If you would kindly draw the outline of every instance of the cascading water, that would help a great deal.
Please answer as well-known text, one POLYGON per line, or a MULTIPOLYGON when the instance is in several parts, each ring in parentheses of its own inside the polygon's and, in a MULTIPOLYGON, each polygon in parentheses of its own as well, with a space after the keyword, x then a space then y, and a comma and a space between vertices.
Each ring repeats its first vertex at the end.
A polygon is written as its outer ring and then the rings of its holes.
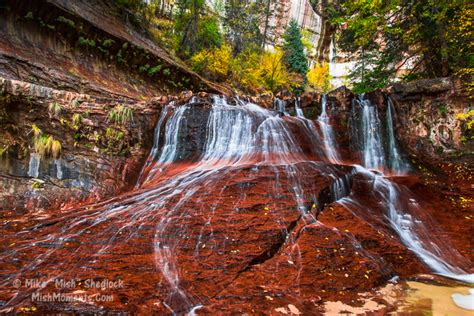
POLYGON ((331 190, 332 200, 334 201, 338 201, 350 195, 352 183, 353 181, 353 177, 356 171, 356 169, 355 169, 350 173, 346 174, 341 177, 335 179, 335 180, 331 186, 331 190))
POLYGON ((360 146, 362 165, 370 169, 374 169, 383 170, 385 165, 385 156, 382 141, 382 131, 377 109, 369 100, 364 98, 364 94, 353 99, 352 106, 352 133, 356 138, 356 143, 360 146))
POLYGON ((297 117, 304 118, 304 114, 303 111, 300 106, 300 97, 297 97, 295 101, 295 110, 297 117))
POLYGON ((61 161, 60 159, 56 159, 55 158, 54 163, 56 167, 56 178, 59 179, 63 179, 63 172, 62 168, 61 161))
MULTIPOLYGON (((297 289, 293 297, 299 298, 299 287, 315 285, 307 279, 300 283, 300 276, 313 266, 320 268, 319 250, 330 249, 332 266, 340 257, 342 269, 353 260, 333 253, 354 245, 354 258, 360 263, 377 259, 367 251, 351 232, 342 231, 323 223, 314 210, 329 201, 337 201, 361 218, 367 215, 367 222, 377 227, 371 220, 375 212, 385 211, 386 218, 380 227, 390 225, 407 247, 414 252, 435 272, 456 279, 471 282, 473 277, 464 273, 461 256, 441 240, 430 236, 434 224, 421 222, 420 215, 423 211, 405 187, 396 185, 382 174, 358 166, 354 167, 332 163, 338 156, 331 133, 325 105, 318 123, 327 125, 327 133, 321 132, 325 140, 320 142, 316 126, 303 117, 282 116, 253 104, 237 100, 233 106, 224 98, 216 96, 210 104, 194 98, 184 105, 170 104, 163 109, 155 130, 155 142, 135 190, 106 201, 52 214, 50 218, 25 217, 22 230, 13 229, 0 235, 0 245, 14 245, 0 253, 0 259, 7 269, 0 284, 0 293, 8 292, 14 279, 33 277, 41 273, 50 285, 58 277, 83 280, 89 278, 91 271, 105 279, 124 276, 127 290, 120 293, 126 302, 137 297, 140 305, 159 307, 162 314, 197 313, 213 304, 215 298, 232 296, 225 292, 232 285, 246 285, 244 275, 248 274, 251 281, 261 276, 258 272, 274 267, 269 273, 290 267, 291 275, 285 275, 286 289, 297 289), (369 195, 374 205, 365 205, 361 195, 353 193, 353 183, 364 191, 363 196, 369 195), (299 249, 303 238, 313 238, 322 244, 311 243, 299 249), (205 124, 190 125, 197 118, 205 124), (203 130, 204 140, 195 135, 203 130), (328 155, 328 147, 334 151, 333 156, 328 155), (197 154, 187 156, 187 150, 197 154)), ((21 306, 35 293, 44 289, 29 289, 14 294, 4 307, 21 306)), ((365 134, 368 146, 375 137, 365 134)), ((348 272, 337 278, 346 280, 348 272)), ((322 212, 331 213, 330 207, 322 212)), ((383 264, 383 259, 373 265, 383 264)))
POLYGON ((337 150, 337 146, 335 141, 333 129, 329 122, 331 120, 327 114, 327 95, 323 94, 321 97, 321 114, 318 119, 318 122, 322 133, 324 145, 325 152, 327 157, 331 162, 336 163, 340 163, 340 158, 337 150))
MULTIPOLYGON (((376 106, 362 95, 355 98, 352 103, 351 131, 356 143, 362 152, 361 156, 364 167, 356 166, 358 173, 364 175, 373 182, 373 187, 376 197, 385 208, 387 216, 391 226, 398 234, 402 242, 432 269, 436 273, 465 282, 474 283, 474 274, 470 274, 452 264, 447 262, 448 258, 455 261, 464 262, 462 256, 454 250, 449 249, 441 240, 437 240, 430 235, 428 229, 416 216, 423 211, 416 201, 414 197, 407 189, 404 195, 399 194, 400 188, 382 174, 365 169, 375 169, 382 172, 386 169, 395 174, 404 174, 408 169, 407 165, 403 160, 397 147, 393 127, 393 105, 389 97, 387 103, 387 133, 388 155, 385 154, 383 143, 381 123, 376 106), (412 214, 406 213, 409 209, 412 214)), ((364 212, 363 202, 357 202, 350 196, 343 199, 339 202, 352 211, 364 212)))
POLYGON ((386 134, 383 133, 382 123, 376 106, 362 94, 353 99, 352 103, 351 122, 351 134, 353 138, 353 142, 356 146, 356 150, 360 152, 361 159, 361 163, 364 167, 381 171, 385 170, 395 174, 401 175, 407 172, 409 167, 402 157, 397 146, 395 136, 393 124, 393 117, 394 107, 391 99, 387 97, 386 124, 386 134))
MULTIPOLYGON (((68 268, 58 274, 63 277, 72 271, 77 274, 84 273, 89 269, 95 269, 101 260, 113 260, 115 253, 120 253, 122 245, 141 245, 151 237, 154 269, 159 272, 158 282, 164 296, 159 298, 170 312, 179 314, 195 310, 207 301, 193 292, 208 285, 207 281, 198 276, 205 270, 214 281, 209 296, 214 295, 225 288, 237 273, 253 263, 252 257, 260 258, 263 244, 246 250, 252 253, 223 263, 220 255, 226 252, 238 257, 236 241, 243 240, 255 232, 231 226, 235 220, 240 220, 242 227, 252 227, 255 216, 264 216, 275 241, 293 244, 292 229, 300 221, 306 225, 317 225, 317 221, 310 209, 322 186, 328 186, 336 179, 343 177, 345 170, 323 162, 299 143, 294 132, 304 134, 309 130, 305 119, 277 115, 252 103, 238 102, 236 106, 228 104, 225 98, 215 96, 212 106, 204 106, 193 99, 183 106, 168 105, 162 112, 155 130, 156 136, 155 143, 135 190, 119 198, 58 215, 51 224, 23 233, 22 251, 34 254, 20 272, 11 274, 6 283, 23 273, 28 273, 41 268, 45 270, 51 269, 59 259, 68 268), (183 159, 184 143, 194 143, 188 134, 191 109, 208 116, 205 126, 205 141, 192 150, 201 154, 189 160, 183 159), (71 241, 83 240, 76 245, 72 256, 66 256, 71 241), (34 247, 39 242, 54 243, 54 247, 34 247), (222 225, 229 226, 222 232, 222 225), (206 269, 199 262, 206 262, 206 269), (233 219, 235 214, 242 214, 233 219)), ((1 260, 14 260, 16 251, 2 253, 1 260)), ((295 250, 288 254, 290 262, 298 262, 299 252, 295 250)), ((11 304, 25 299, 25 295, 15 297, 11 304)))
MULTIPOLYGON (((403 243, 412 251, 428 266, 436 273, 457 280, 470 283, 474 283, 474 274, 470 274, 455 265, 458 264, 467 265, 465 259, 455 250, 450 247, 442 240, 437 238, 432 229, 436 225, 433 223, 424 223, 416 217, 426 212, 408 189, 398 185, 391 181, 382 174, 371 171, 359 165, 355 165, 358 174, 362 175, 365 181, 370 181, 373 192, 373 199, 378 201, 382 205, 386 212, 386 216, 392 228, 398 235, 403 243)), ((367 212, 367 207, 360 198, 351 195, 337 201, 352 211, 356 213, 362 214, 367 212)))
POLYGON ((39 176, 40 158, 36 153, 31 153, 30 156, 28 172, 28 176, 36 178, 39 176))
POLYGON ((285 101, 278 98, 275 98, 274 101, 274 110, 278 112, 281 115, 287 114, 286 112, 285 105, 285 101))
POLYGON ((388 166, 391 171, 397 174, 402 174, 406 173, 409 169, 408 165, 402 158, 397 145, 395 137, 394 128, 394 121, 393 117, 394 109, 393 103, 391 98, 387 96, 386 124, 387 128, 388 148, 388 166))

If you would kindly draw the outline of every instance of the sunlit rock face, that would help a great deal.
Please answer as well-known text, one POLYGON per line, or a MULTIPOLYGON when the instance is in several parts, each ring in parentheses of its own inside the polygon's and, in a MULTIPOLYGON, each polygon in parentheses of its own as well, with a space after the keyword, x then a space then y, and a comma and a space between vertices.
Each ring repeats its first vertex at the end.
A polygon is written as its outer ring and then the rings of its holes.
POLYGON ((269 25, 267 29, 267 45, 274 47, 281 44, 282 36, 288 24, 291 20, 295 20, 299 27, 306 31, 305 35, 309 43, 312 43, 312 47, 308 52, 311 58, 314 58, 317 50, 321 35, 323 31, 323 21, 320 15, 315 12, 312 6, 311 1, 307 0, 289 0, 271 4, 272 13, 268 22, 269 25))
MULTIPOLYGON (((432 207, 418 200, 399 179, 396 183, 384 174, 391 166, 380 168, 368 165, 359 152, 350 157, 342 155, 344 144, 337 142, 340 131, 334 130, 333 119, 326 118, 336 109, 326 108, 317 120, 288 116, 245 101, 214 96, 189 98, 185 101, 172 102, 164 106, 157 121, 153 146, 134 189, 115 198, 61 212, 29 213, 20 217, 12 212, 5 214, 5 220, 11 221, 0 238, 2 262, 6 263, 1 275, 0 298, 6 302, 5 310, 31 306, 33 292, 45 293, 54 289, 52 281, 44 289, 12 288, 11 283, 14 279, 38 278, 46 280, 57 277, 77 280, 83 284, 89 278, 122 281, 124 287, 108 289, 115 299, 108 302, 53 304, 53 310, 90 311, 126 311, 140 313, 184 314, 189 312, 222 313, 274 310, 283 306, 304 313, 324 312, 324 302, 338 300, 349 303, 358 298, 358 293, 369 291, 394 277, 432 271, 461 279, 468 276, 469 264, 446 239, 441 240, 431 233, 441 228, 431 221, 432 207), (328 134, 334 134, 334 140, 327 139, 328 134)), ((80 292, 90 294, 99 292, 83 285, 72 289, 60 289, 65 293, 80 292)), ((52 305, 34 302, 38 309, 45 310, 52 305)), ((368 134, 362 133, 363 142, 374 141, 368 134)), ((361 153, 371 147, 360 147, 361 153)))
POLYGON ((129 12, 123 10, 113 1, 97 1, 92 4, 88 1, 78 0, 73 2, 60 0, 46 1, 27 0, 23 1, 6 0, 1 2, 0 19, 0 77, 28 82, 56 89, 104 97, 126 97, 141 100, 145 97, 151 97, 170 94, 176 94, 185 89, 228 92, 226 88, 207 81, 186 67, 182 62, 178 62, 151 39, 148 33, 129 12))

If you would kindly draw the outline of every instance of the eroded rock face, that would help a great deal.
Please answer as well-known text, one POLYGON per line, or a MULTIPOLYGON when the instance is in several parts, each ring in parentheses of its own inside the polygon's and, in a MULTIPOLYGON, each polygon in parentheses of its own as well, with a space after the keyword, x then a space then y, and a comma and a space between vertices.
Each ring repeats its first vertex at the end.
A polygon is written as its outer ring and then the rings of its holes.
POLYGON ((114 195, 134 185, 151 146, 153 137, 153 130, 161 105, 155 101, 146 102, 135 102, 128 99, 98 98, 87 95, 58 90, 14 80, 8 80, 1 78, 0 83, 1 98, 0 107, 2 124, 0 128, 2 155, 0 159, 1 186, 0 195, 0 209, 21 211, 34 209, 57 208, 68 205, 75 205, 86 200, 95 200, 114 195), (34 146, 33 126, 39 128, 45 137, 50 136, 61 142, 61 155, 55 159, 49 155, 40 156, 34 146), (133 111, 133 120, 124 124, 111 122, 108 117, 113 109, 124 104, 133 111), (53 103, 60 109, 57 115, 51 107, 53 103))
POLYGON ((472 141, 462 140, 463 134, 466 132, 462 122, 457 116, 468 111, 469 105, 468 93, 460 80, 451 78, 441 78, 437 79, 422 80, 407 84, 400 84, 386 90, 394 101, 397 112, 397 132, 401 145, 412 155, 425 162, 434 162, 442 160, 453 154, 464 152, 471 155, 473 149, 472 141))
POLYGON ((57 1, 4 1, 0 15, 0 75, 5 78, 28 82, 57 89, 92 95, 110 97, 128 97, 134 99, 179 93, 182 89, 228 92, 226 88, 207 81, 189 69, 162 49, 151 40, 145 29, 141 28, 134 15, 120 8, 112 1, 57 1))
MULTIPOLYGON (((397 141, 409 157, 422 163, 435 165, 451 156, 467 154, 472 156, 473 144, 469 132, 457 115, 468 112, 470 103, 466 89, 462 82, 456 78, 438 78, 432 79, 420 80, 404 84, 397 84, 391 87, 365 94, 365 98, 371 101, 377 108, 379 115, 383 118, 386 114, 389 97, 394 105, 393 120, 397 141)), ((341 146, 342 150, 350 146, 350 128, 351 112, 353 108, 352 101, 355 95, 344 86, 327 93, 327 111, 335 130, 337 141, 341 146)), ((317 119, 321 112, 321 95, 314 93, 306 93, 301 96, 300 106, 306 118, 317 119)), ((294 99, 287 102, 288 113, 294 115, 294 99)), ((349 160, 357 158, 353 153, 343 153, 344 157, 349 160)), ((382 130, 386 130, 386 122, 382 121, 382 130)))

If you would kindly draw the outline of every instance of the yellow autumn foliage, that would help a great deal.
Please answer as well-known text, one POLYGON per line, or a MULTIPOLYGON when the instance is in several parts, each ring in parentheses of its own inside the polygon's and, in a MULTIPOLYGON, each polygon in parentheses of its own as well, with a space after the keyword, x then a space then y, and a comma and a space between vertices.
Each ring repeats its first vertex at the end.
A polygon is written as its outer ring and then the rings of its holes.
POLYGON ((267 51, 262 55, 261 62, 259 66, 256 70, 257 74, 260 79, 260 83, 268 90, 274 92, 281 88, 289 89, 291 85, 292 79, 289 73, 283 63, 283 52, 278 49, 273 52, 267 51))
POLYGON ((41 130, 34 124, 32 125, 33 139, 33 146, 35 153, 42 157, 43 156, 51 157, 54 159, 59 159, 62 149, 61 143, 52 136, 43 134, 41 130))
POLYGON ((474 125, 474 109, 469 111, 466 113, 461 113, 457 115, 457 118, 463 121, 465 121, 466 127, 471 130, 474 125))
POLYGON ((274 51, 265 51, 261 56, 259 52, 253 50, 249 50, 242 52, 233 58, 231 49, 229 45, 225 44, 220 47, 209 50, 205 49, 194 55, 190 61, 192 69, 214 80, 221 80, 237 89, 258 92, 268 91, 275 92, 280 89, 289 89, 295 84, 303 81, 299 78, 290 74, 283 63, 283 52, 278 49, 274 51))
POLYGON ((314 89, 320 92, 328 92, 331 88, 330 81, 331 77, 329 74, 329 66, 326 62, 322 64, 316 64, 308 71, 307 75, 308 83, 309 87, 314 89))
POLYGON ((218 79, 225 79, 229 72, 230 67, 230 63, 232 59, 232 52, 230 46, 225 44, 219 48, 209 49, 211 50, 206 49, 202 50, 198 53, 192 57, 190 61, 193 69, 196 71, 209 74, 212 77, 218 79))
POLYGON ((237 55, 231 64, 231 74, 227 81, 231 86, 239 90, 246 90, 258 93, 261 88, 260 76, 258 70, 260 63, 260 55, 254 50, 247 50, 237 55))

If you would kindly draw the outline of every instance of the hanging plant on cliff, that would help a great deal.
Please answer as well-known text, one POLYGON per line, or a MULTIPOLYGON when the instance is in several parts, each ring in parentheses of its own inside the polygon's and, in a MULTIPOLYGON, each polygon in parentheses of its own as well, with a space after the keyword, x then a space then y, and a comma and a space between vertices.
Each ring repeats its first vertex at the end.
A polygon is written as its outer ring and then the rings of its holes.
POLYGON ((33 147, 36 154, 41 157, 51 157, 54 159, 58 159, 60 156, 62 150, 62 146, 60 141, 55 139, 50 135, 45 135, 42 131, 37 125, 33 124, 31 131, 33 134, 33 147))
POLYGON ((295 88, 294 91, 297 93, 301 93, 303 90, 306 83, 306 74, 308 71, 308 62, 307 58, 305 54, 305 48, 302 40, 302 36, 300 28, 295 20, 291 20, 288 27, 285 32, 283 36, 283 51, 284 53, 283 60, 289 71, 298 74, 302 78, 302 82, 301 86, 295 88))
POLYGON ((123 125, 133 122, 133 109, 130 108, 123 105, 117 105, 109 111, 107 119, 108 119, 108 122, 111 122, 116 124, 123 125))
POLYGON ((50 116, 55 117, 59 117, 60 114, 62 110, 62 106, 58 103, 57 102, 53 102, 48 105, 48 111, 50 115, 50 116))

